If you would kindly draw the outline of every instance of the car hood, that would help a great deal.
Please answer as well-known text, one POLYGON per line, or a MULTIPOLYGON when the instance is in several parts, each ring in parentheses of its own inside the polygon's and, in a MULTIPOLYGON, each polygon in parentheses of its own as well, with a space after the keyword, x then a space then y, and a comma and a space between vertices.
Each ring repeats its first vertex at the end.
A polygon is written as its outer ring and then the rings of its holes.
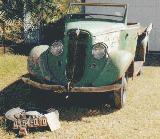
POLYGON ((93 36, 100 35, 106 33, 117 31, 121 30, 125 28, 125 24, 121 23, 110 22, 102 21, 77 21, 73 22, 70 22, 66 24, 66 31, 67 31, 71 29, 79 29, 89 31, 93 36))

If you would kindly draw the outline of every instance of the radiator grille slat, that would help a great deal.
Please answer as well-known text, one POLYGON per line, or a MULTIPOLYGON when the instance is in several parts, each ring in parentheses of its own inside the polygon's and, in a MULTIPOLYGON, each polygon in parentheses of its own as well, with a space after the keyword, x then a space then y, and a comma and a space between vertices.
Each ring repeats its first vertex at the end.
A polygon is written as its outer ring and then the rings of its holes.
POLYGON ((88 43, 89 37, 88 33, 84 32, 81 31, 79 35, 77 37, 76 31, 72 31, 68 33, 69 37, 68 50, 68 59, 67 72, 67 76, 68 80, 74 83, 78 82, 79 81, 80 81, 83 76, 85 68, 86 54, 86 48, 88 43))

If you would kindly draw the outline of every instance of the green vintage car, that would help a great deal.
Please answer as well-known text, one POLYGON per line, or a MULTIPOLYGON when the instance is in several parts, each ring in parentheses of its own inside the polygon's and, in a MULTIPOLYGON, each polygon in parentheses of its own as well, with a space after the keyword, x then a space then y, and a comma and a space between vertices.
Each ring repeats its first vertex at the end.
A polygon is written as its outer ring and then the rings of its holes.
POLYGON ((46 45, 37 46, 33 48, 28 59, 28 70, 30 74, 30 78, 21 78, 25 83, 44 90, 51 90, 56 93, 70 92, 73 93, 79 92, 84 93, 102 93, 113 92, 114 100, 116 108, 121 108, 125 105, 127 78, 129 77, 133 77, 141 72, 141 69, 145 60, 146 51, 148 46, 149 34, 152 28, 152 24, 146 28, 142 28, 139 23, 127 23, 127 4, 109 4, 105 3, 101 4, 95 3, 71 3, 68 14, 52 25, 52 30, 50 27, 44 34, 44 41, 46 45))

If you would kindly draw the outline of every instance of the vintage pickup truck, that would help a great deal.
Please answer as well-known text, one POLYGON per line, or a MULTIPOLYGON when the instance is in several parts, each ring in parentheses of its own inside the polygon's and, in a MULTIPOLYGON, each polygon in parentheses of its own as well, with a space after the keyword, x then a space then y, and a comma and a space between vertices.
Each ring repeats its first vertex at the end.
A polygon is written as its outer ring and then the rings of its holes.
POLYGON ((78 92, 85 93, 102 93, 113 92, 115 107, 119 109, 123 107, 126 99, 126 92, 127 78, 140 74, 145 59, 146 51, 148 47, 149 35, 152 29, 152 23, 146 28, 142 28, 139 23, 127 23, 127 4, 109 4, 105 3, 101 4, 97 3, 71 3, 68 14, 52 25, 44 33, 44 41, 46 45, 42 45, 34 47, 31 52, 28 59, 28 70, 30 74, 30 78, 21 78, 25 83, 44 90, 51 90, 56 93, 64 93, 62 92, 74 93, 78 92))

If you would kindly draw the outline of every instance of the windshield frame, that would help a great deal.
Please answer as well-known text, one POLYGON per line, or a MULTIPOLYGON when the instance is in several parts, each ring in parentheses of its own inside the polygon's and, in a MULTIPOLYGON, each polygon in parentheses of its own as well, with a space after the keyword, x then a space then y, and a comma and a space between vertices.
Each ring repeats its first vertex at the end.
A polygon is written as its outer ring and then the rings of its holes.
MULTIPOLYGON (((127 4, 110 3, 70 3, 68 13, 68 15, 87 15, 90 13, 84 14, 86 13, 81 13, 75 14, 70 12, 70 9, 73 8, 71 7, 76 5, 79 6, 77 5, 82 6, 99 6, 114 7, 120 7, 124 8, 124 15, 120 16, 115 15, 103 14, 96 14, 98 15, 102 15, 106 16, 110 17, 108 16, 112 17, 110 16, 115 17, 120 17, 122 18, 121 22, 120 20, 112 19, 103 19, 99 18, 100 20, 114 21, 127 24, 127 13, 128 7, 127 9, 127 4)), ((98 18, 94 18, 97 20, 98 18)), ((94 15, 96 15, 95 13, 94 15)))

